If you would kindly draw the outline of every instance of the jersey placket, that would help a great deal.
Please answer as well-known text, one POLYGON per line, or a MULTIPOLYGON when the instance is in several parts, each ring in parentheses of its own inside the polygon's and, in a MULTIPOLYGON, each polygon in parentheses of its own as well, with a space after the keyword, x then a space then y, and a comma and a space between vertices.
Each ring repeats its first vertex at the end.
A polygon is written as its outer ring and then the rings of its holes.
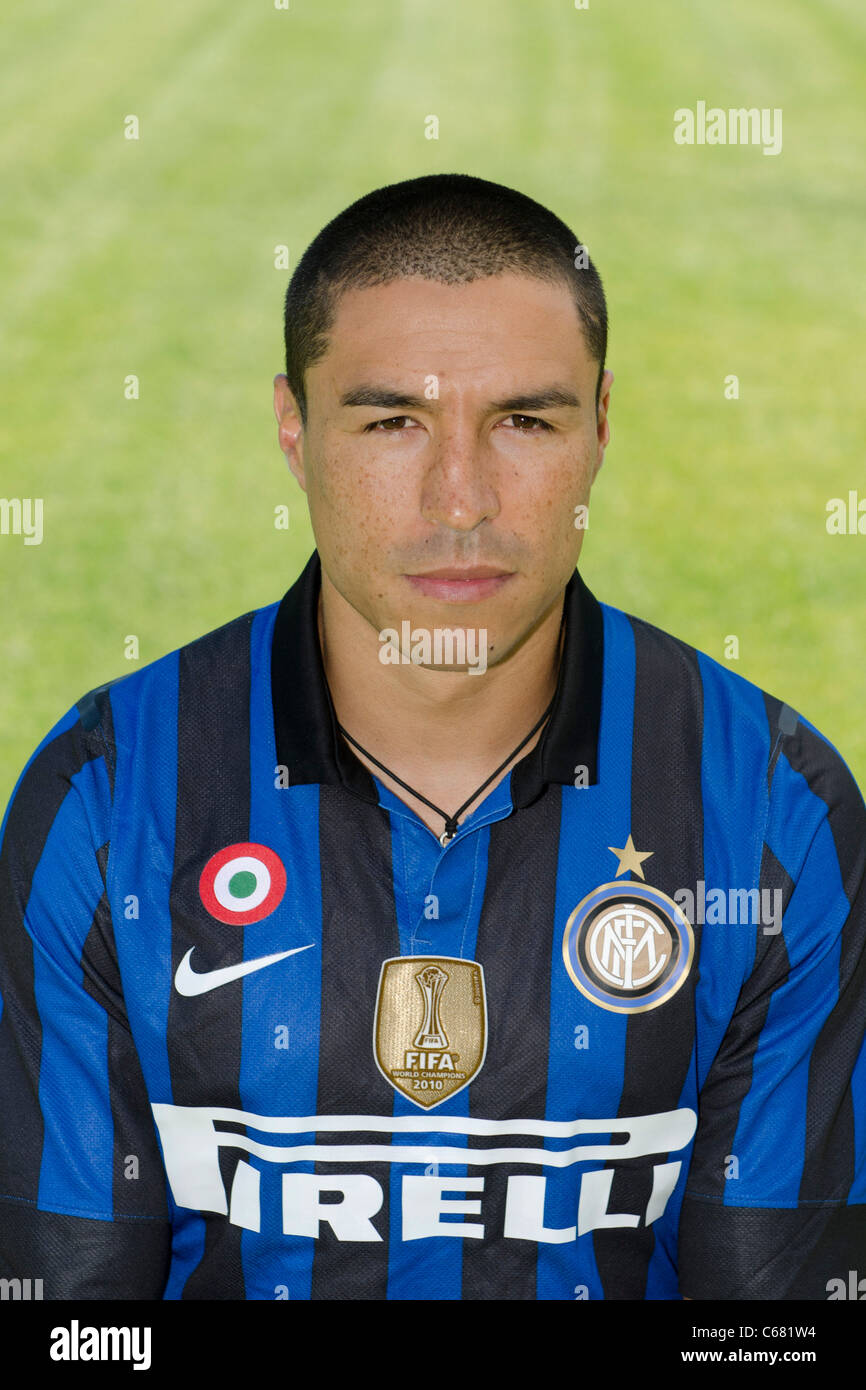
POLYGON ((391 813, 394 884, 402 955, 431 955, 465 958, 467 930, 481 908, 477 896, 485 891, 480 830, 511 813, 510 776, 503 780, 460 826, 454 838, 443 848, 428 827, 376 778, 381 805, 391 813))

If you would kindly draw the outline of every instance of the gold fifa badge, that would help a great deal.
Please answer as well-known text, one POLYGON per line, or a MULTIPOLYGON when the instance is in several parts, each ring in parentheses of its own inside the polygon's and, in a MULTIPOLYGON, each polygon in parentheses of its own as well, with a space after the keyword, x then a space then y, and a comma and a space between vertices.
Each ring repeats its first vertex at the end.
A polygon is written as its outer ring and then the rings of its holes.
POLYGON ((374 1055, 378 1068, 392 1087, 426 1110, 432 1108, 466 1087, 484 1064, 487 1040, 487 1015, 483 968, 478 962, 448 957, 404 957, 386 960, 381 969, 374 1028, 374 1055))

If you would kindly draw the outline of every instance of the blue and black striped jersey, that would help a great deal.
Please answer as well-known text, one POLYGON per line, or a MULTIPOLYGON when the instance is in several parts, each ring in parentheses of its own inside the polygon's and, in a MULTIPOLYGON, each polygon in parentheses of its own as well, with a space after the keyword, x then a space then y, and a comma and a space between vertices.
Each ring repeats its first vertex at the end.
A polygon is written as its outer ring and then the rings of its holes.
POLYGON ((317 640, 320 562, 316 552, 286 596, 82 698, 53 729, 26 765, 4 818, 0 859, 0 1275, 43 1279, 45 1298, 474 1300, 826 1298, 828 1282, 866 1264, 866 809, 848 770, 831 745, 790 708, 671 636, 596 600, 576 573, 566 589, 564 654, 553 712, 541 740, 481 802, 446 846, 356 758, 337 730, 317 640))

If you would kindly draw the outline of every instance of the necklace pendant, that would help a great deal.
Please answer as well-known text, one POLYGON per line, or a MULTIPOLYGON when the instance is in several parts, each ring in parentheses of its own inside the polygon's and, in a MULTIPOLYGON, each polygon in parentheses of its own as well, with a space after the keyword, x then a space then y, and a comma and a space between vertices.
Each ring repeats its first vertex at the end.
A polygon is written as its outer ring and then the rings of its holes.
POLYGON ((454 833, 446 830, 439 836, 439 842, 442 847, 446 847, 450 840, 454 837, 454 833))

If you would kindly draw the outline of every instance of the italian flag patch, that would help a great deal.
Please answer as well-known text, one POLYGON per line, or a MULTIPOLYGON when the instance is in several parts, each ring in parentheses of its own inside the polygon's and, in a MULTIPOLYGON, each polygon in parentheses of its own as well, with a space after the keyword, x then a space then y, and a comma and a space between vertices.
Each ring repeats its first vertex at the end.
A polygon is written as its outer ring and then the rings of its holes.
POLYGON ((203 869, 199 883, 199 891, 202 902, 209 913, 222 922, 244 925, 261 920, 274 911, 283 898, 286 887, 286 873, 282 861, 271 849, 260 844, 240 842, 226 847, 213 855, 203 869))

